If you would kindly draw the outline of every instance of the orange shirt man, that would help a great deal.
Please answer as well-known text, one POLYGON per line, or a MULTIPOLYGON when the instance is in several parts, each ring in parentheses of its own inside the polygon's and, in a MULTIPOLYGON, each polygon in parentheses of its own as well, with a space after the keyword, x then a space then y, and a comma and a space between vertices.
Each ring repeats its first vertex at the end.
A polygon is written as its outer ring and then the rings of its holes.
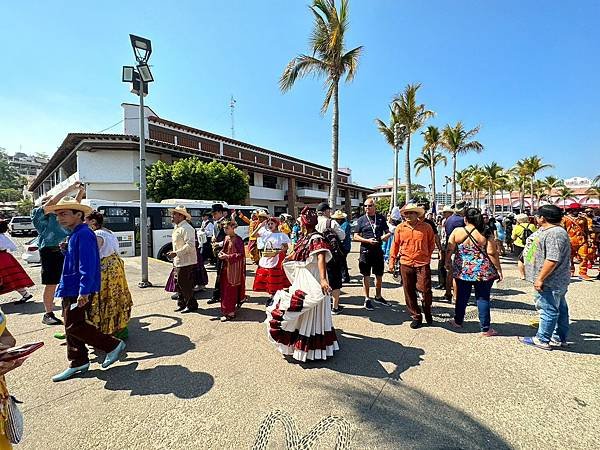
POLYGON ((431 275, 430 262, 435 246, 435 237, 431 226, 419 219, 425 214, 423 208, 413 204, 407 204, 400 211, 406 220, 396 227, 389 262, 392 271, 395 262, 399 257, 401 265, 401 273, 406 304, 412 318, 411 329, 419 328, 422 324, 422 313, 418 303, 417 290, 423 294, 422 304, 426 322, 431 325, 433 321, 431 310, 432 300, 431 275))

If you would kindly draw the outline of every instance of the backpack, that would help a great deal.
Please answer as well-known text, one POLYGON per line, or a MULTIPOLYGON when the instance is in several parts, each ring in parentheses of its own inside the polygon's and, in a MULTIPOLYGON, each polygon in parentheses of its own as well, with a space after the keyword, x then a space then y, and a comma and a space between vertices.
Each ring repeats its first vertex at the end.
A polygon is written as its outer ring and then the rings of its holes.
POLYGON ((531 224, 527 224, 527 226, 522 228, 525 230, 523 231, 521 240, 523 243, 524 245, 527 241, 527 240, 533 233, 529 226, 531 224))
POLYGON ((334 262, 339 263, 344 260, 344 255, 343 248, 342 244, 337 235, 331 228, 331 219, 327 219, 326 226, 325 230, 321 233, 326 241, 329 245, 332 256, 334 262))

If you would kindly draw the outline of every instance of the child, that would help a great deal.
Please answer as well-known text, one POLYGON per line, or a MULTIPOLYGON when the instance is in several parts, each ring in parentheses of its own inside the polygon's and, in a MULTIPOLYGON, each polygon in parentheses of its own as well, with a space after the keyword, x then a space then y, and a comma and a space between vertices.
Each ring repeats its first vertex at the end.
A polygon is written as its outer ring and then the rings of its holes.
POLYGON ((34 285, 33 281, 30 278, 19 263, 9 252, 15 252, 17 248, 13 241, 6 235, 8 228, 8 222, 1 220, 0 223, 0 295, 15 291, 21 294, 21 298, 14 303, 17 304, 22 304, 34 297, 25 289, 34 285))
POLYGON ((245 300, 245 281, 246 277, 245 268, 245 256, 243 240, 234 232, 237 225, 235 221, 230 221, 225 224, 224 230, 226 234, 224 242, 223 248, 218 255, 219 259, 223 261, 223 266, 220 281, 221 321, 226 321, 234 319, 236 307, 240 307, 245 300))

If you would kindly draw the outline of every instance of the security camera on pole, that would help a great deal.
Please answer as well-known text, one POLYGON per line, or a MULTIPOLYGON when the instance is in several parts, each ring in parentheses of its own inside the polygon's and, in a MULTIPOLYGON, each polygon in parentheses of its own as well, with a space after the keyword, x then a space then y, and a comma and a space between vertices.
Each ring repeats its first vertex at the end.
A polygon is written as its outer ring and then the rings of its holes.
MULTIPOLYGON (((392 194, 392 201, 390 204, 391 209, 397 206, 398 188, 398 157, 399 153, 402 149, 402 146, 405 138, 405 134, 406 126, 399 123, 395 123, 394 128, 394 176, 392 194)), ((410 199, 406 199, 407 202, 410 199)))
POLYGON ((137 64, 136 67, 130 66, 123 66, 123 72, 122 81, 132 83, 132 92, 139 96, 140 100, 139 117, 140 115, 140 154, 139 159, 140 181, 140 249, 141 260, 142 278, 138 285, 141 288, 153 286, 148 279, 148 235, 146 189, 145 139, 145 125, 144 96, 148 94, 148 84, 154 80, 148 64, 147 65, 152 49, 150 40, 130 34, 130 38, 137 64))

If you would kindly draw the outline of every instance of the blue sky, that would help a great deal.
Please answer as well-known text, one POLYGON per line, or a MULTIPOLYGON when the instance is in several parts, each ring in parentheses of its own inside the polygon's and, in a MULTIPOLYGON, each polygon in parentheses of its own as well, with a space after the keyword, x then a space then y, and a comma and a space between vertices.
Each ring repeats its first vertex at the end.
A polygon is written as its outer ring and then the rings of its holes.
MULTIPOLYGON (((154 50, 151 59, 155 79, 147 103, 162 117, 224 135, 230 135, 229 99, 232 93, 237 100, 235 118, 237 139, 326 165, 330 165, 331 115, 319 113, 324 94, 320 80, 301 79, 289 94, 280 94, 277 81, 287 62, 296 54, 308 51, 308 37, 312 23, 306 0, 220 1, 73 2, 35 1, 0 4, 3 65, 0 71, 0 145, 12 153, 16 151, 53 153, 68 132, 99 132, 122 119, 121 103, 138 101, 120 80, 121 66, 133 63, 129 32, 151 38, 154 50)), ((467 127, 482 125, 478 138, 486 147, 482 154, 462 157, 458 166, 495 161, 508 168, 521 158, 536 153, 556 168, 545 173, 562 177, 598 175, 600 164, 600 122, 597 111, 600 104, 600 26, 600 2, 595 0, 569 1, 548 0, 456 1, 353 0, 350 4, 351 23, 346 46, 365 46, 356 80, 340 89, 340 166, 352 167, 355 182, 373 186, 392 176, 392 153, 373 123, 376 116, 387 121, 389 100, 408 83, 422 82, 419 99, 438 114, 428 123, 440 126, 462 120, 467 127)), ((423 143, 420 136, 414 136, 412 158, 417 156, 423 143)), ((423 173, 415 180, 428 185, 428 177, 423 173)), ((450 173, 450 167, 439 169, 440 176, 450 173)), ((122 124, 108 131, 122 132, 122 124)))

